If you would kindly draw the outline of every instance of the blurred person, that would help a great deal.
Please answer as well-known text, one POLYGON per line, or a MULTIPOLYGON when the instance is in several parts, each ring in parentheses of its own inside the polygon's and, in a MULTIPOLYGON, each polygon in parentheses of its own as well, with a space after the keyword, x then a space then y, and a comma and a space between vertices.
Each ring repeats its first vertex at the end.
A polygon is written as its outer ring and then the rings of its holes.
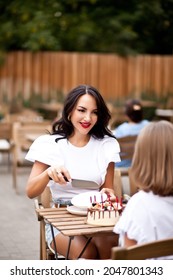
MULTIPOLYGON (((31 146, 26 158, 27 159, 34 162, 26 187, 26 191, 29 198, 33 198, 41 194, 47 185, 49 186, 51 191, 53 200, 55 204, 60 204, 67 205, 75 195, 89 190, 80 188, 82 189, 73 188, 71 181, 72 178, 94 181, 98 184, 98 191, 104 187, 113 189, 114 163, 120 161, 119 152, 120 151, 118 142, 108 128, 108 123, 110 119, 110 113, 100 93, 94 87, 87 85, 80 85, 70 91, 66 98, 62 113, 62 117, 53 124, 53 132, 49 135, 45 135, 38 137, 31 146)), ((116 246, 118 240, 113 236, 105 236, 103 237, 93 237, 86 249, 81 257, 88 259, 105 259, 110 258, 112 246, 116 246)), ((76 259, 79 254, 82 250, 87 240, 86 236, 77 236, 72 240, 69 255, 69 259, 76 259)), ((69 237, 62 234, 54 227, 54 232, 57 250, 60 255, 66 255, 69 241, 69 237)), ((46 237, 49 247, 54 249, 52 236, 49 223, 46 226, 46 237)))
MULTIPOLYGON (((143 128, 147 125, 148 125, 149 121, 144 119, 143 118, 143 110, 142 105, 140 101, 136 99, 130 99, 126 101, 125 105, 124 112, 127 118, 127 121, 121 124, 117 127, 115 129, 113 132, 114 135, 117 139, 122 137, 129 136, 138 135, 142 129, 143 128)), ((130 167, 131 165, 131 160, 122 160, 121 162, 116 164, 117 169, 118 168, 123 167, 130 167)))

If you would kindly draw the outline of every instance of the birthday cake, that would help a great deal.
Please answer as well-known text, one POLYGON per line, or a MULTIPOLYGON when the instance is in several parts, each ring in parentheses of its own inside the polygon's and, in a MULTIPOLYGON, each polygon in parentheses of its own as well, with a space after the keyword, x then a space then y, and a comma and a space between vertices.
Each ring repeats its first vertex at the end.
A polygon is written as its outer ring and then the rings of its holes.
POLYGON ((120 212, 122 208, 120 204, 121 203, 114 203, 114 204, 109 201, 105 201, 100 203, 96 202, 91 203, 91 205, 88 209, 87 214, 87 223, 92 225, 109 226, 113 226, 117 222, 119 218, 120 212))

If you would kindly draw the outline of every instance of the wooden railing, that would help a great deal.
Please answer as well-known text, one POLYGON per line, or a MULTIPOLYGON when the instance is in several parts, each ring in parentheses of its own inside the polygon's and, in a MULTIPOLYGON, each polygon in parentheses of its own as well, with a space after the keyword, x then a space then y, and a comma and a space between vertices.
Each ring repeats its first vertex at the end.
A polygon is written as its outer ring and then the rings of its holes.
POLYGON ((24 100, 30 99, 33 94, 40 95, 43 100, 47 100, 56 99, 58 91, 65 94, 72 88, 83 83, 90 84, 98 88, 106 100, 113 100, 120 99, 129 95, 140 97, 142 92, 153 92, 159 97, 165 96, 169 93, 173 93, 173 56, 155 56, 145 55, 131 56, 124 58, 114 54, 79 53, 55 52, 41 52, 35 53, 18 51, 8 53, 5 58, 4 64, 0 68, 0 103, 5 97, 8 101, 13 100, 16 96, 21 95, 24 100))

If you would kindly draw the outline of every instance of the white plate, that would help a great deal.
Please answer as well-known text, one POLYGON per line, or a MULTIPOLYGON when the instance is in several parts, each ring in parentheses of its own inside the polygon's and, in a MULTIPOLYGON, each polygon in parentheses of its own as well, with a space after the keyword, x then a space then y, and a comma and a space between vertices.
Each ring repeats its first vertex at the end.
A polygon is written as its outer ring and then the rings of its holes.
POLYGON ((84 210, 74 206, 67 206, 67 211, 72 214, 83 216, 86 216, 87 214, 87 210, 86 209, 84 210))
POLYGON ((103 197, 103 201, 105 201, 107 197, 107 195, 105 193, 101 194, 100 192, 96 191, 91 191, 89 192, 85 192, 75 196, 72 198, 71 203, 75 206, 79 208, 82 208, 84 210, 91 206, 91 199, 92 201, 93 203, 96 199, 96 202, 101 202, 101 196, 103 197))

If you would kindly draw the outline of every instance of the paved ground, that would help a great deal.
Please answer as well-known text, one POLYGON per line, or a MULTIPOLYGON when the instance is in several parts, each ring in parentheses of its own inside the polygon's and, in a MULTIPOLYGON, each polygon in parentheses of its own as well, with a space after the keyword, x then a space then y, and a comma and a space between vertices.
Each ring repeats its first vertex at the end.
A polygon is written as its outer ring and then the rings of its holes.
POLYGON ((12 186, 12 178, 11 174, 8 170, 8 166, 3 164, 2 158, 0 158, 0 223, 1 227, 0 234, 0 260, 34 260, 39 259, 39 223, 37 220, 36 214, 34 210, 34 201, 26 197, 25 190, 26 181, 30 172, 30 167, 22 167, 18 168, 18 184, 19 194, 16 194, 12 186))

